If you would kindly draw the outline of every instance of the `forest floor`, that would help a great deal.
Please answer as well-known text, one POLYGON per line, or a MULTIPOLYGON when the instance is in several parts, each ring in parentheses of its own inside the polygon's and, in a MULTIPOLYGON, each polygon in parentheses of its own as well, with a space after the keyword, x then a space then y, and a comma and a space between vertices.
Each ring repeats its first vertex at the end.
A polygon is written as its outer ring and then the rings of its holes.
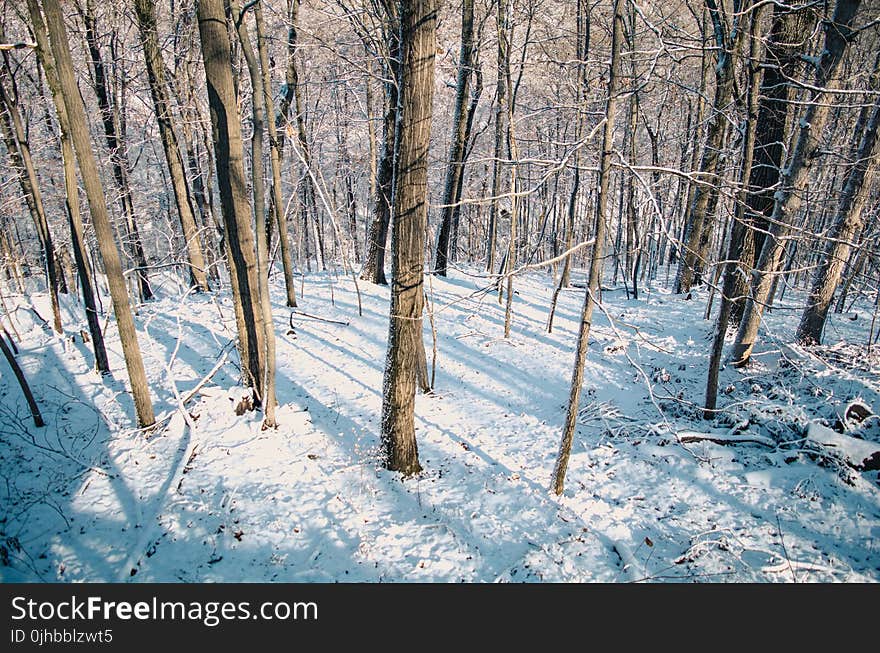
MULTIPOLYGON (((700 413, 714 322, 703 319, 709 292, 697 291, 690 300, 656 289, 629 300, 622 289, 606 290, 592 327, 581 408, 564 494, 558 498, 548 490, 565 416, 583 288, 562 292, 552 334, 545 329, 553 281, 543 272, 517 278, 512 335, 503 339, 504 310, 479 274, 454 271, 448 279, 428 278, 437 335, 435 391, 416 399, 416 428, 423 473, 406 480, 377 466, 382 377, 387 335, 389 289, 361 282, 362 316, 351 277, 315 272, 304 277, 299 310, 331 323, 286 310, 280 274, 272 291, 277 334, 279 429, 260 431, 261 413, 234 413, 238 397, 234 315, 227 293, 186 296, 171 280, 156 280, 158 299, 141 306, 136 320, 160 427, 150 434, 137 432, 116 330, 106 330, 114 378, 102 380, 91 369, 91 350, 80 338, 57 339, 29 307, 49 317, 46 297, 7 297, 21 338, 19 358, 48 424, 36 430, 9 366, 0 360, 0 581, 402 581, 489 582, 551 581, 854 582, 880 580, 880 480, 877 473, 853 467, 852 444, 880 449, 879 418, 855 419, 846 409, 854 399, 880 413, 880 355, 865 352, 872 306, 831 317, 824 347, 807 350, 790 345, 804 297, 789 292, 767 317, 754 363, 744 371, 727 366, 721 373, 720 417, 705 422, 700 413), (177 403, 225 357, 225 362, 184 413, 177 403), (819 445, 815 435, 833 435, 834 428, 848 433, 836 447, 819 445)), ((65 304, 68 334, 83 327, 79 305, 65 304)), ((429 368, 432 360, 432 331, 424 320, 429 368)))

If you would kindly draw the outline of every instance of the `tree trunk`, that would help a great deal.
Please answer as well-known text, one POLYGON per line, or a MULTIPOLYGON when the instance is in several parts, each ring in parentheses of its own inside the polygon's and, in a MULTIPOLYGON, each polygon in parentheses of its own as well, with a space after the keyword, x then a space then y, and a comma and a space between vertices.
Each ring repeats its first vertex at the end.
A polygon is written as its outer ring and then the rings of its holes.
POLYGON ((706 137, 700 164, 701 184, 695 186, 687 222, 688 234, 680 261, 674 289, 674 293, 687 293, 706 266, 705 256, 714 226, 711 210, 713 191, 721 182, 717 174, 719 159, 723 148, 728 120, 726 113, 733 94, 734 80, 734 60, 739 39, 736 35, 738 18, 734 18, 733 35, 727 35, 727 27, 715 0, 705 0, 711 20, 718 54, 716 69, 716 84, 711 118, 706 137))
POLYGON ((435 256, 434 273, 446 277, 454 209, 455 197, 463 171, 465 157, 467 118, 466 114, 473 60, 474 0, 463 0, 462 5, 461 32, 462 31, 453 119, 453 130, 443 192, 440 225, 435 256))
POLYGON ((376 196, 368 234, 367 251, 360 279, 381 285, 387 284, 384 268, 385 253, 391 214, 392 188, 396 131, 395 127, 399 105, 399 90, 398 86, 400 53, 399 30, 399 17, 396 11, 396 3, 387 1, 382 3, 385 10, 385 21, 388 50, 384 72, 385 80, 385 111, 383 123, 383 146, 378 168, 376 196))
POLYGON ((274 107, 268 54, 262 8, 262 3, 258 2, 254 8, 254 14, 259 57, 262 74, 262 90, 267 116, 266 125, 270 148, 270 161, 272 181, 270 204, 270 209, 277 227, 285 284, 287 307, 297 307, 292 257, 286 214, 283 203, 281 183, 281 148, 277 130, 276 120, 269 119, 269 112, 274 107))
POLYGON ((564 491, 564 481, 572 446, 578 411, 593 310, 599 294, 603 267, 605 235, 611 165, 614 147, 614 125, 617 106, 621 49, 624 23, 623 8, 624 0, 614 0, 614 8, 611 49, 604 130, 599 162, 598 195, 596 204, 594 240, 590 265, 588 286, 585 295, 580 324, 567 413, 559 454, 553 473, 552 482, 553 491, 559 496, 564 491))
POLYGON ((134 0, 134 7, 146 64, 150 89, 166 162, 168 167, 176 205, 186 247, 189 270, 190 282, 197 292, 208 291, 208 284, 204 257, 196 224, 182 157, 174 130, 162 55, 159 45, 155 7, 153 0, 134 0))
MULTIPOLYGON (((870 193, 872 176, 876 167, 878 126, 880 122, 880 102, 875 98, 870 118, 861 136, 861 141, 857 149, 853 166, 849 171, 839 202, 834 224, 829 235, 823 258, 815 274, 810 294, 797 331, 797 340, 803 344, 817 344, 821 342, 822 333, 834 293, 840 282, 843 266, 849 256, 852 241, 863 224, 865 204, 870 193)), ((880 55, 877 56, 870 90, 876 93, 880 76, 880 55)))
POLYGON ((154 425, 155 419, 146 376, 118 251, 114 242, 111 224, 97 165, 90 140, 84 105, 77 87, 66 30, 58 0, 42 0, 43 7, 62 94, 64 106, 58 113, 66 109, 71 137, 79 164, 83 183, 91 210, 92 220, 112 300, 139 426, 145 428, 154 425))
POLYGON ((739 324, 749 289, 750 275, 762 247, 774 202, 773 195, 783 164, 788 137, 786 133, 793 106, 791 102, 793 85, 787 81, 794 77, 801 62, 800 55, 815 23, 814 10, 799 8, 794 10, 777 5, 774 9, 758 102, 752 169, 747 184, 745 220, 747 226, 742 232, 742 244, 738 246, 740 263, 725 294, 733 300, 730 317, 732 324, 739 324))
POLYGON ((3 64, 0 68, 0 124, 12 167, 16 170, 20 187, 37 232, 43 255, 47 281, 47 289, 50 296, 53 316, 53 328, 58 335, 63 334, 58 296, 59 274, 52 238, 36 174, 30 153, 29 145, 15 99, 7 92, 6 84, 12 82, 12 74, 8 67, 8 60, 4 59, 3 64))
POLYGON ((775 200, 769 228, 769 235, 765 238, 753 277, 750 296, 747 300, 733 352, 733 360, 738 367, 748 363, 755 342, 763 310, 770 296, 771 287, 781 260, 791 224, 797 215, 801 200, 800 193, 806 183, 830 110, 829 104, 823 102, 826 88, 836 84, 835 77, 853 34, 852 22, 862 0, 837 0, 832 20, 826 21, 824 46, 818 62, 814 90, 810 90, 806 108, 798 124, 798 138, 787 164, 780 176, 780 189, 774 194, 775 200))
POLYGON ((94 0, 87 0, 85 10, 81 14, 85 27, 85 35, 90 55, 93 72, 93 84, 98 102, 106 143, 109 153, 115 181, 120 191, 120 202, 122 207, 129 244, 137 271, 138 287, 141 299, 145 301, 152 298, 153 294, 148 275, 148 267, 134 212, 129 176, 130 169, 125 142, 121 136, 119 108, 116 104, 111 104, 109 83, 99 45, 97 21, 95 13, 94 0))
POLYGON ((12 369, 15 376, 25 397, 27 403, 31 412, 35 427, 40 428, 44 427, 45 423, 31 391, 30 387, 13 353, 6 343, 3 333, 0 333, 0 349, 12 369))
POLYGON ((717 399, 718 378, 724 343, 728 328, 733 304, 736 300, 736 280, 739 274, 738 263, 748 228, 744 222, 746 188, 744 182, 750 178, 753 162, 759 105, 759 86, 761 82, 761 71, 760 62, 762 42, 760 30, 760 26, 766 7, 757 7, 752 14, 750 26, 750 49, 748 65, 749 74, 746 104, 746 116, 743 130, 742 159, 740 171, 740 189, 737 196, 735 212, 731 225, 726 261, 724 266, 721 299, 710 356, 706 390, 704 419, 714 419, 717 399))
POLYGON ((27 0, 32 29, 35 36, 37 57, 44 72, 55 105, 60 131, 60 140, 65 182, 65 200, 71 239, 92 346, 95 356, 95 370, 102 375, 111 373, 103 336, 99 321, 91 268, 85 246, 84 233, 80 210, 74 148, 71 137, 69 119, 53 58, 44 20, 37 0, 27 0))
POLYGON ((498 0, 497 7, 497 29, 498 33, 497 74, 495 113, 495 132, 493 156, 493 167, 489 216, 487 248, 487 271, 492 273, 495 261, 499 211, 499 195, 501 186, 502 160, 505 141, 505 120, 507 116, 506 103, 510 100, 507 96, 507 86, 505 82, 505 70, 509 69, 509 63, 510 55, 507 40, 502 37, 503 26, 507 25, 508 6, 504 0, 498 0))
MULTIPOLYGON (((249 72, 252 92, 252 111, 253 129, 251 143, 251 173, 255 227, 257 282, 259 301, 258 309, 261 313, 263 328, 263 347, 259 353, 262 365, 261 374, 256 386, 261 389, 261 400, 265 416, 262 429, 277 427, 275 416, 276 399, 275 388, 275 338, 268 284, 268 242, 266 236, 266 224, 267 220, 264 177, 264 151, 263 144, 265 129, 266 100, 262 73, 251 43, 244 15, 237 0, 229 0, 239 39, 249 72)), ((256 0, 255 8, 259 7, 260 1, 256 0)))
POLYGON ((259 401, 265 396, 263 381, 266 377, 265 352, 265 333, 254 239, 244 166, 240 119, 232 70, 230 45, 223 0, 200 0, 197 12, 212 124, 217 176, 230 263, 230 274, 235 277, 233 284, 233 300, 237 305, 237 317, 242 368, 245 382, 256 390, 259 401))
POLYGON ((427 179, 434 82, 434 61, 436 46, 437 0, 413 0, 401 4, 401 55, 400 112, 395 149, 398 166, 393 188, 392 265, 391 303, 387 354, 383 383, 382 427, 381 434, 385 467, 408 476, 420 471, 414 421, 414 405, 419 351, 423 350, 422 333, 424 243, 427 220, 427 179))

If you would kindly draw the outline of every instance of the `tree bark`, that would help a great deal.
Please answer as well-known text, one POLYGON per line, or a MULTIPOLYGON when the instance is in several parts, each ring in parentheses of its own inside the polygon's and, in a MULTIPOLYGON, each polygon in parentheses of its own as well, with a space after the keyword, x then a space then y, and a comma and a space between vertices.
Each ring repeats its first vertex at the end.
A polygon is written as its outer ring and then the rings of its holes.
POLYGON ((437 242, 434 265, 434 273, 446 277, 454 209, 455 197, 463 171, 465 157, 467 121, 467 104, 470 87, 470 79, 473 73, 474 0, 463 0, 462 5, 461 30, 461 41, 453 119, 453 130, 443 192, 440 225, 437 242))
POLYGON ((733 362, 740 367, 748 362, 755 343, 762 314, 770 296, 770 291, 784 252, 786 240, 801 203, 800 193, 806 183, 830 110, 830 105, 824 102, 827 88, 836 84, 835 76, 853 35, 852 23, 862 0, 837 0, 832 18, 825 23, 824 47, 818 61, 814 90, 810 90, 806 108, 798 124, 798 138, 787 164, 780 176, 780 189, 776 191, 773 210, 770 220, 769 233, 764 242, 753 277, 750 295, 746 303, 733 351, 733 362))
POLYGON ((506 104, 511 99, 507 97, 507 86, 505 80, 505 71, 509 69, 510 61, 509 44, 502 34, 507 24, 508 5, 504 0, 497 0, 497 16, 496 20, 498 36, 496 97, 495 110, 495 134, 493 154, 493 166, 489 215, 487 250, 487 271, 492 273, 495 261, 499 211, 499 196, 501 185, 501 181, 505 140, 505 120, 508 114, 506 104))
POLYGON ((399 30, 399 19, 396 8, 396 2, 387 0, 382 3, 385 10, 385 26, 387 33, 387 45, 388 49, 384 71, 385 81, 385 109, 383 123, 383 143, 378 169, 376 194, 373 210, 373 216, 369 226, 367 248, 361 279, 380 285, 386 285, 387 281, 384 270, 386 247, 391 216, 391 202, 396 131, 395 127, 399 105, 399 90, 398 86, 400 53, 399 30))
POLYGON ((113 232, 95 157, 90 140, 84 105, 76 83, 68 39, 59 0, 43 0, 42 4, 67 116, 69 120, 70 132, 91 212, 93 224, 110 292, 131 387, 138 424, 142 429, 155 424, 155 419, 146 376, 118 251, 113 238, 113 232))
POLYGON ((793 90, 789 80, 794 77, 801 63, 800 55, 815 23, 815 12, 811 9, 792 9, 775 5, 763 70, 763 76, 759 94, 752 168, 748 179, 744 219, 746 228, 742 230, 742 245, 737 244, 739 264, 725 294, 733 300, 730 319, 733 324, 740 324, 749 288, 750 275, 763 244, 774 202, 773 193, 778 182, 788 140, 787 130, 793 108, 791 101, 793 90))
POLYGON ((699 169, 703 180, 708 186, 701 184, 695 186, 687 222, 687 238, 680 261, 674 289, 675 293, 688 293, 695 280, 699 278, 706 265, 706 255, 714 224, 711 212, 713 189, 722 182, 717 174, 719 159, 723 148, 728 120, 726 112, 732 98, 734 82, 734 60, 739 42, 737 24, 739 18, 734 18, 732 34, 727 34, 727 27, 715 0, 705 0, 712 23, 718 55, 715 70, 716 84, 711 116, 699 169))
POLYGON ((65 199, 72 246, 78 274, 92 346, 95 356, 95 370, 102 375, 111 373, 103 335, 98 316, 92 272, 85 246, 84 232, 80 210, 75 154, 70 132, 70 125, 65 103, 50 47, 45 23, 37 0, 26 0, 37 47, 35 48, 38 59, 44 72, 56 110, 60 131, 60 141, 65 183, 65 199))
POLYGON ((223 0, 200 0, 197 13, 212 124, 217 176, 230 263, 230 274, 235 277, 233 284, 234 302, 237 306, 237 318, 239 334, 239 346, 245 383, 254 388, 260 402, 266 393, 262 382, 266 377, 265 354, 265 333, 254 239, 244 166, 240 119, 232 70, 230 45, 223 0))
MULTIPOLYGON (((876 158, 878 154, 878 125, 880 121, 880 101, 875 99, 871 115, 862 134, 853 165, 849 171, 839 202, 834 224, 829 235, 823 258, 815 273, 810 294, 797 331, 797 340, 803 344, 817 344, 821 342, 822 333, 834 293, 840 282, 844 264, 849 257, 852 242, 863 223, 865 204, 870 193, 871 185, 870 181, 876 168, 876 158)), ((871 90, 876 93, 880 80, 880 55, 877 56, 871 90)))
POLYGON ((395 147, 398 166, 393 186, 392 267, 391 303, 387 354, 383 383, 382 428, 381 436, 385 467, 408 476, 420 471, 414 421, 414 405, 419 351, 423 351, 422 328, 424 261, 424 243, 427 220, 427 179, 434 84, 434 61, 436 46, 437 0, 414 0, 401 4, 401 53, 400 116, 395 147))
POLYGON ((272 184, 270 202, 270 209, 277 227, 286 292, 286 306, 297 307, 292 257, 286 213, 283 204, 281 184, 281 148, 277 130, 276 120, 271 119, 268 114, 274 106, 268 53, 263 16, 262 3, 258 2, 254 7, 254 15, 259 57, 262 74, 262 91, 267 115, 266 126, 270 149, 270 160, 272 184))
POLYGON ((758 111, 759 113, 759 86, 761 82, 761 68, 759 64, 762 45, 760 26, 765 10, 764 6, 755 8, 752 14, 750 26, 750 48, 748 66, 749 73, 746 103, 746 115, 743 130, 742 159, 740 171, 740 189, 737 195, 736 208, 731 224, 727 255, 724 267, 721 298, 710 357, 706 389, 704 419, 714 419, 717 399, 718 378, 724 343, 729 324, 732 307, 736 299, 735 283, 738 275, 738 263, 746 237, 747 227, 744 221, 746 188, 744 182, 750 178, 754 158, 758 111))

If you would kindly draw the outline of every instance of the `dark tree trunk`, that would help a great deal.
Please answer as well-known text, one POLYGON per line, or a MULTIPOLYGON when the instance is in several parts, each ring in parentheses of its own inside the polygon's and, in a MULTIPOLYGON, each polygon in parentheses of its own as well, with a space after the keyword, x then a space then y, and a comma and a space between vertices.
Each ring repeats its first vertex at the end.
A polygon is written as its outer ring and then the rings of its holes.
POLYGON ((440 225, 434 263, 434 273, 446 277, 449 254, 449 248, 457 191, 461 184, 465 156, 468 116, 466 115, 471 77, 473 73, 474 0, 463 0, 462 5, 461 32, 462 31, 453 121, 453 130, 443 192, 440 225))
POLYGON ((229 259, 239 336, 239 346, 245 383, 254 387, 259 398, 264 397, 263 381, 266 377, 265 332, 259 285, 257 262, 245 173, 239 111, 233 78, 229 37, 223 0, 200 0, 198 7, 198 20, 211 116, 218 182, 229 259))
POLYGON ((830 106, 825 99, 825 89, 838 83, 835 78, 853 35, 852 23, 862 0, 838 0, 832 18, 825 23, 825 37, 823 50, 819 58, 813 90, 808 91, 807 106, 798 124, 798 138, 786 165, 780 176, 780 189, 773 194, 775 199, 767 237, 765 238, 752 280, 750 296, 747 300, 733 352, 734 363, 740 367, 748 362, 755 343, 763 310, 771 296, 771 288, 784 254, 786 241, 800 206, 800 192, 804 186, 813 163, 823 130, 830 114, 830 106))

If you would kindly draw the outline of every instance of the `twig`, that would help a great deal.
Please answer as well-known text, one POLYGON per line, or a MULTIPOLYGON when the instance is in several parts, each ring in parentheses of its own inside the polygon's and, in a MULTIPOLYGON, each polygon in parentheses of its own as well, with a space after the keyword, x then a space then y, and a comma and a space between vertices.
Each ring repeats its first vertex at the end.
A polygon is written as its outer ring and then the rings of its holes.
POLYGON ((300 311, 292 311, 290 317, 290 324, 292 329, 293 327, 292 319, 294 315, 305 317, 324 322, 333 324, 337 324, 345 326, 349 326, 350 323, 347 321, 342 321, 334 320, 313 315, 300 311))

